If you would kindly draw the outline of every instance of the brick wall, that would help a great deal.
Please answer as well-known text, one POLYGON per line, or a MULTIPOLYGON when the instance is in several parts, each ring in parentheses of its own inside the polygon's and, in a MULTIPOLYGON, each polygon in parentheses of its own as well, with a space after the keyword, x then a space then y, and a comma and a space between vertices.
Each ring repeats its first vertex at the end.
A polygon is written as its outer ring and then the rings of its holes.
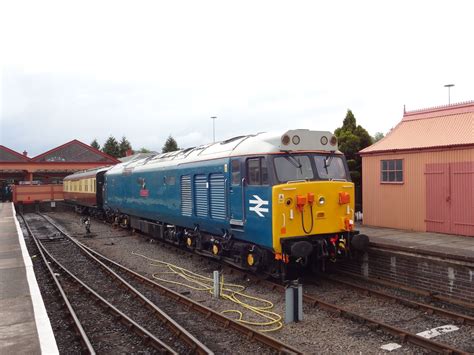
POLYGON ((338 265, 338 269, 361 275, 365 277, 389 281, 407 286, 432 292, 442 295, 473 303, 474 301, 474 264, 466 262, 444 260, 440 258, 402 252, 397 252, 390 250, 384 250, 380 248, 371 248, 363 257, 345 262, 338 265))

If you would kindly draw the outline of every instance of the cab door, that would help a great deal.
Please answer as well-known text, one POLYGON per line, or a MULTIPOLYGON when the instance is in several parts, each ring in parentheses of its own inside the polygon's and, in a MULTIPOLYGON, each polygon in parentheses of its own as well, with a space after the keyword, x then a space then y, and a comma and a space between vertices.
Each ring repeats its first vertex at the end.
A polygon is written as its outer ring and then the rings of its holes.
POLYGON ((272 247, 272 231, 271 196, 272 188, 270 184, 269 174, 266 157, 253 157, 247 158, 245 166, 246 174, 245 196, 244 203, 246 205, 245 214, 245 223, 246 227, 244 239, 263 246, 272 247))
POLYGON ((240 158, 231 158, 230 185, 229 189, 230 199, 229 197, 230 203, 229 209, 230 211, 230 224, 233 229, 239 229, 243 230, 245 222, 245 184, 246 180, 244 174, 242 174, 242 164, 240 158))

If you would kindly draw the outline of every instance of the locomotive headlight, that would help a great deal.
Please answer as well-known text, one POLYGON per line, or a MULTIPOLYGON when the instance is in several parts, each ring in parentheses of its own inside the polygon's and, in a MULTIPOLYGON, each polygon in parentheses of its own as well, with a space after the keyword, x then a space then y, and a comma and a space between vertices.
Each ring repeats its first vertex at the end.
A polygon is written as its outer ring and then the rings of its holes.
POLYGON ((300 142, 300 137, 297 135, 296 135, 292 137, 292 140, 293 144, 298 145, 300 142))
POLYGON ((330 142, 331 145, 335 146, 337 143, 337 138, 336 136, 332 136, 330 142))
POLYGON ((325 199, 322 195, 320 198, 319 196, 318 203, 318 204, 322 206, 323 205, 325 204, 325 199))
POLYGON ((283 145, 288 145, 290 141, 290 139, 289 135, 286 134, 282 136, 281 141, 283 145))

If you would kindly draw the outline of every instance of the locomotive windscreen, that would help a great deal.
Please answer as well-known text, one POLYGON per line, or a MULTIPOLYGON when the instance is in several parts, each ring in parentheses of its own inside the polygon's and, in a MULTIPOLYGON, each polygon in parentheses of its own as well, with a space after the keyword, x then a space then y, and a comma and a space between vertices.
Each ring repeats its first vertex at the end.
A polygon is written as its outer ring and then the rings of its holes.
POLYGON ((310 180, 349 180, 343 157, 339 156, 334 156, 313 154, 309 155, 304 154, 291 154, 273 158, 277 178, 280 183, 284 183, 289 181, 310 180))

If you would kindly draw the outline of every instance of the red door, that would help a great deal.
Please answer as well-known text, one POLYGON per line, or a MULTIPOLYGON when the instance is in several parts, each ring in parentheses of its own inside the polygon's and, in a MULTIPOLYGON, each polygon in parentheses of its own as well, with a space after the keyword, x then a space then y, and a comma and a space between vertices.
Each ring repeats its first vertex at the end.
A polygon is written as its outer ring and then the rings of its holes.
POLYGON ((474 236, 474 162, 464 162, 462 163, 450 163, 450 170, 451 210, 451 233, 456 234, 474 236))
POLYGON ((426 223, 427 231, 443 233, 450 233, 449 186, 449 164, 425 164, 426 188, 426 223))
POLYGON ((464 162, 460 163, 440 164, 428 164, 425 167, 426 185, 426 217, 427 231, 463 235, 474 236, 474 162, 464 162))

